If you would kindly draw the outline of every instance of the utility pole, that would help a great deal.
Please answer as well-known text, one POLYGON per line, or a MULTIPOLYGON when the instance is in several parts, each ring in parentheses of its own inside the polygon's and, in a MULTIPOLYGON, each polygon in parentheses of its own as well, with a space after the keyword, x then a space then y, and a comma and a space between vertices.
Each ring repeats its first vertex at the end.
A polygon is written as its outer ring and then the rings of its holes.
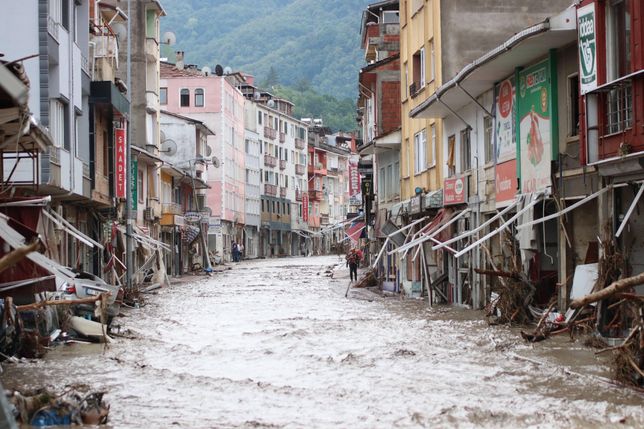
POLYGON ((132 191, 132 175, 131 166, 132 162, 131 157, 131 132, 132 102, 131 61, 131 50, 132 46, 131 23, 132 16, 131 11, 131 0, 127 0, 127 13, 128 17, 127 24, 127 83, 129 103, 127 122, 126 157, 127 162, 126 171, 126 206, 125 210, 126 224, 126 235, 125 239, 126 251, 126 289, 132 291, 132 278, 131 271, 133 266, 132 249, 132 191))

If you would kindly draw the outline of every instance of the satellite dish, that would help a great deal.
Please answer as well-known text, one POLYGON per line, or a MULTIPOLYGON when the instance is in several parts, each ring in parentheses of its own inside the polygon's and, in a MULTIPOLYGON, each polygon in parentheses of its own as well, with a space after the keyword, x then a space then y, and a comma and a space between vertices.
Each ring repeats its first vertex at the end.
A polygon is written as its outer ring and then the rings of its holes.
POLYGON ((219 168, 221 164, 219 159, 215 156, 213 156, 211 161, 214 168, 219 168))
POLYGON ((222 76, 224 72, 224 70, 222 66, 218 64, 215 67, 215 74, 218 76, 222 76))
POLYGON ((261 93, 257 91, 257 92, 254 93, 254 98, 255 100, 259 100, 261 97, 261 93))
POLYGON ((205 147, 206 157, 210 157, 212 154, 212 150, 211 146, 207 145, 205 147))
POLYGON ((176 154, 177 150, 177 145, 173 140, 169 139, 162 142, 160 152, 162 152, 168 155, 168 156, 172 156, 176 154))
POLYGON ((273 100, 268 100, 267 105, 268 107, 273 108, 275 107, 275 101, 273 100))
POLYGON ((210 76, 212 73, 212 69, 210 67, 206 66, 205 65, 202 69, 203 74, 206 76, 210 76))
POLYGON ((112 23, 112 29, 117 36, 120 42, 125 42, 127 39, 127 29, 126 27, 122 22, 112 23))
POLYGON ((223 71, 224 75, 230 75, 232 72, 232 68, 228 66, 226 67, 225 67, 223 71))
POLYGON ((169 31, 163 34, 161 43, 171 46, 173 46, 176 42, 176 36, 173 32, 169 31))

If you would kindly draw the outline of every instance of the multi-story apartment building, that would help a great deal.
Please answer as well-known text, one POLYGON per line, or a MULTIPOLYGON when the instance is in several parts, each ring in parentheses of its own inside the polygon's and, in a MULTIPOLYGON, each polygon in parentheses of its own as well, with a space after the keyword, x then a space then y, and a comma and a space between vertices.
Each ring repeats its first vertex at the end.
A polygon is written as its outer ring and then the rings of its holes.
POLYGON ((307 187, 304 168, 306 164, 306 125, 292 116, 293 104, 287 100, 278 98, 269 93, 256 88, 251 80, 241 89, 247 100, 247 129, 256 134, 260 154, 259 167, 261 224, 259 238, 259 256, 264 257, 304 254, 305 248, 305 233, 308 229, 304 219, 305 213, 302 207, 302 194, 307 187))
POLYGON ((215 227, 209 229, 209 248, 225 260, 231 260, 232 242, 241 243, 244 238, 245 208, 245 185, 246 181, 245 154, 244 97, 239 89, 244 82, 244 77, 237 73, 224 76, 212 75, 200 71, 193 66, 184 67, 183 52, 178 52, 176 64, 161 63, 161 103, 168 111, 190 117, 201 121, 216 134, 207 137, 214 168, 207 171, 207 182, 209 186, 206 205, 209 209, 215 227))
MULTIPOLYGON (((30 81, 29 110, 49 130, 54 144, 47 151, 36 156, 29 156, 25 153, 12 159, 4 159, 3 180, 14 184, 20 191, 29 189, 29 193, 52 196, 51 208, 84 233, 89 234, 94 222, 82 205, 88 205, 92 196, 90 175, 91 149, 88 138, 89 132, 89 102, 91 73, 88 62, 89 52, 89 34, 88 30, 90 0, 74 1, 69 0, 43 1, 30 0, 25 2, 9 2, 3 6, 3 12, 0 17, 0 39, 5 40, 2 50, 5 57, 17 60, 24 59, 24 70, 30 81)), ((88 270, 96 269, 94 262, 86 248, 77 246, 73 236, 65 234, 51 250, 62 264, 73 266, 81 265, 88 270)))
MULTIPOLYGON (((263 130, 258 123, 258 115, 257 104, 253 98, 246 98, 244 105, 245 113, 244 117, 245 131, 244 143, 245 147, 245 203, 246 221, 245 223, 244 258, 257 258, 259 254, 261 219, 261 187, 262 181, 260 176, 262 168, 263 161, 261 157, 261 145, 260 141, 263 130)), ((246 76, 247 83, 252 86, 253 80, 251 76, 246 76)), ((243 87, 242 92, 246 93, 246 88, 243 87)))

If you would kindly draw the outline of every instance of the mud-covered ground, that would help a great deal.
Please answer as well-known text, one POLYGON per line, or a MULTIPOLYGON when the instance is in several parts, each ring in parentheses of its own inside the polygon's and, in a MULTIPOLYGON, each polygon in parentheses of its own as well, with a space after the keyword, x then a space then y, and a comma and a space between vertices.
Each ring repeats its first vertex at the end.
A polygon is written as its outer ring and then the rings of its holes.
POLYGON ((166 288, 149 297, 146 307, 127 311, 116 323, 133 332, 135 339, 120 338, 106 349, 101 345, 75 345, 58 348, 42 360, 5 365, 1 378, 6 388, 48 385, 60 388, 70 383, 84 383, 109 392, 111 425, 116 428, 311 427, 374 428, 409 427, 580 427, 644 427, 644 395, 609 383, 606 362, 595 357, 592 351, 564 337, 526 346, 513 329, 486 326, 479 313, 465 309, 428 308, 425 302, 380 297, 363 290, 353 292, 346 300, 347 272, 337 271, 332 279, 324 275, 327 267, 337 264, 338 257, 317 257, 244 262, 216 276, 166 288))

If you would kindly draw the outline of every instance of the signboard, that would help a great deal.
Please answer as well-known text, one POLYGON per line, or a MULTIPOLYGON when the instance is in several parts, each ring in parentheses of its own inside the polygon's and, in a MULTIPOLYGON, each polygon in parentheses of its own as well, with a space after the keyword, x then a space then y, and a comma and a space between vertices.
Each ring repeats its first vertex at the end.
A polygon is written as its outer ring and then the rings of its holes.
POLYGON ((514 201, 516 195, 517 185, 516 187, 517 179, 516 160, 510 160, 496 165, 495 178, 496 204, 496 208, 505 207, 514 201))
POLYGON ((185 221, 189 223, 197 223, 201 221, 202 217, 202 215, 198 212, 186 212, 184 216, 185 221))
POLYGON ((136 212, 138 205, 138 179, 137 181, 138 175, 138 159, 135 158, 131 160, 130 165, 131 173, 130 178, 131 176, 130 192, 132 197, 131 200, 131 208, 133 212, 136 212))
POLYGON ((350 205, 362 205, 361 185, 361 181, 360 174, 358 170, 358 157, 353 155, 349 161, 349 189, 350 205))
POLYGON ((308 194, 309 193, 305 192, 302 197, 302 217, 304 222, 308 222, 309 218, 309 199, 308 194))
POLYGON ((115 198, 126 198, 126 139, 125 128, 117 128, 114 130, 115 140, 115 198))
POLYGON ((597 53, 595 15, 595 2, 583 7, 580 7, 577 11, 579 58, 580 89, 581 95, 593 90, 597 87, 597 53))
POLYGON ((551 117, 552 93, 549 59, 537 64, 520 71, 518 84, 519 92, 517 99, 518 103, 519 127, 519 141, 518 145, 520 158, 521 193, 533 193, 544 189, 550 186, 552 143, 553 126, 551 117))
POLYGON ((412 197, 410 201, 410 206, 409 213, 412 214, 416 214, 421 212, 421 205, 422 197, 421 195, 417 195, 417 196, 412 197))
POLYGON ((221 222, 221 218, 212 216, 208 218, 208 234, 221 234, 222 230, 221 222))
POLYGON ((495 154, 497 163, 504 162, 516 158, 516 136, 515 132, 516 100, 514 78, 508 78, 495 87, 495 113, 495 154))
POLYGON ((466 201, 467 192, 466 191, 467 182, 467 178, 462 178, 449 178, 444 180, 443 201, 445 206, 449 205, 464 204, 466 201))

